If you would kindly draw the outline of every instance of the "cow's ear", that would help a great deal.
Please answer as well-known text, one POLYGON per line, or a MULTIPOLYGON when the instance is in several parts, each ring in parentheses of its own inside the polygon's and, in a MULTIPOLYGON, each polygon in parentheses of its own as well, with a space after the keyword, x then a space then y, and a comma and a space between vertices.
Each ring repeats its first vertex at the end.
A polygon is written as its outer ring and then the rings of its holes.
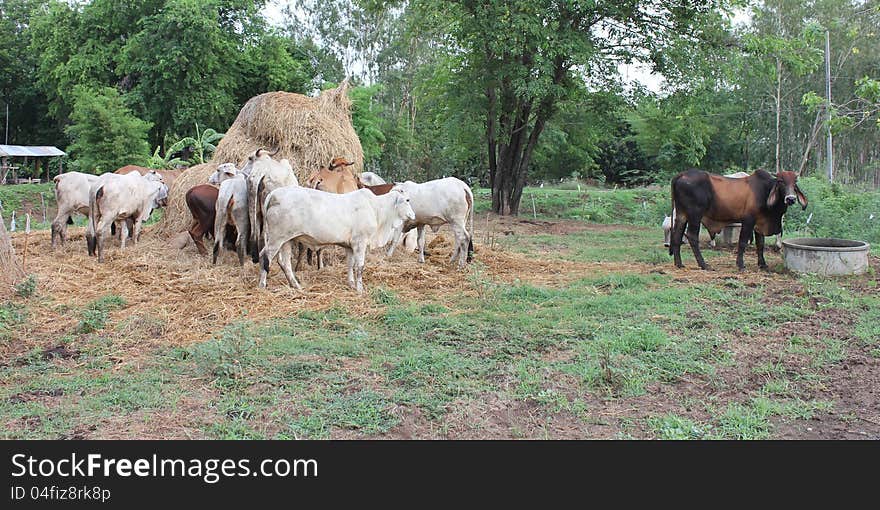
POLYGON ((796 184, 795 186, 795 190, 797 197, 798 200, 802 207, 802 210, 805 210, 807 208, 808 202, 807 198, 796 184))
POLYGON ((779 197, 779 189, 778 191, 779 186, 778 181, 774 182, 767 200, 767 208, 773 208, 778 201, 779 197))

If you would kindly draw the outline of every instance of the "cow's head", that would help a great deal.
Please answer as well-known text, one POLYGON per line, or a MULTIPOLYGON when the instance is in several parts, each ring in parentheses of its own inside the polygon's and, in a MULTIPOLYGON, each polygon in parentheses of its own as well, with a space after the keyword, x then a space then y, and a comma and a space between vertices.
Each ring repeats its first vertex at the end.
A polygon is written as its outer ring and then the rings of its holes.
POLYGON ((394 198, 394 206, 397 216, 402 222, 415 220, 415 213, 411 206, 409 194, 402 188, 394 185, 390 193, 394 198))
POLYGON ((157 182, 164 183, 164 179, 162 175, 158 173, 155 169, 151 169, 151 170, 142 176, 149 181, 153 181, 157 182))
POLYGON ((346 158, 342 157, 333 158, 327 168, 332 171, 339 169, 343 167, 350 166, 354 164, 353 162, 349 162, 346 158))
POLYGON ((238 171, 233 163, 223 163, 217 167, 216 171, 208 178, 208 184, 217 185, 228 179, 233 178, 238 174, 238 171))
POLYGON ((787 206, 792 206, 797 200, 804 210, 807 208, 808 202, 806 197, 797 185, 797 173, 788 171, 779 171, 776 176, 776 181, 768 197, 767 202, 768 208, 773 208, 781 198, 787 206))
POLYGON ((163 207, 167 206, 168 190, 168 186, 163 183, 159 183, 159 188, 156 194, 154 199, 153 208, 163 207))

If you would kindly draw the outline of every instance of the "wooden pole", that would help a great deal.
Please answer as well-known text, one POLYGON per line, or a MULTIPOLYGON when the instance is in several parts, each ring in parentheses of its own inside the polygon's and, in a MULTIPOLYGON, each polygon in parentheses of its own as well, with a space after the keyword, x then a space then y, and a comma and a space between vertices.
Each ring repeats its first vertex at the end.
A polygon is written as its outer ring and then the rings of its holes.
POLYGON ((30 214, 26 214, 25 239, 24 249, 23 254, 23 261, 22 268, 25 273, 26 271, 26 266, 28 249, 28 245, 30 229, 30 214))

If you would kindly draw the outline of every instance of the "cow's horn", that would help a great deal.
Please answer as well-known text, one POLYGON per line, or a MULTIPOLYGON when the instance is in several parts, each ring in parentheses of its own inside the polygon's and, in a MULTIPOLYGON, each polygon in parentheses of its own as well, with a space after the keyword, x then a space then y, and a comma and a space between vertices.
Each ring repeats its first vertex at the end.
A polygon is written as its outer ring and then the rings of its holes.
POLYGON ((280 150, 280 146, 279 146, 272 152, 268 154, 271 156, 273 156, 277 154, 280 150))

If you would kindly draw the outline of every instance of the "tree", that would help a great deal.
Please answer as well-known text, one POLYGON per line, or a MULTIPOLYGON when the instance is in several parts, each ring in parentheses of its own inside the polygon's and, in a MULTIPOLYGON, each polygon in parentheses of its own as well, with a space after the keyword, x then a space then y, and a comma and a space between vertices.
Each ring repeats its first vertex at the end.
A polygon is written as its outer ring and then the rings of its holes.
POLYGON ((360 140, 364 155, 364 161, 365 167, 377 161, 381 156, 386 138, 381 128, 381 117, 382 107, 374 98, 380 88, 377 84, 369 87, 353 87, 349 92, 349 96, 352 101, 352 124, 360 140))
POLYGON ((485 119, 485 136, 493 210, 500 214, 517 214, 523 189, 533 154, 542 133, 559 106, 576 88, 573 82, 585 79, 587 73, 611 76, 613 64, 635 58, 649 59, 675 37, 698 38, 692 29, 700 20, 700 15, 713 10, 714 4, 706 3, 697 8, 692 1, 650 0, 611 3, 607 2, 540 0, 510 0, 462 1, 451 6, 442 1, 424 1, 426 15, 439 27, 449 27, 450 37, 446 37, 444 50, 462 56, 462 70, 460 77, 485 92, 479 107, 485 119))
POLYGON ((111 87, 91 88, 80 86, 74 92, 74 105, 71 117, 73 124, 65 130, 72 142, 66 149, 75 159, 72 165, 79 171, 97 174, 113 171, 122 166, 130 164, 144 165, 149 157, 149 146, 146 139, 151 124, 136 117, 124 104, 117 90, 111 87))

